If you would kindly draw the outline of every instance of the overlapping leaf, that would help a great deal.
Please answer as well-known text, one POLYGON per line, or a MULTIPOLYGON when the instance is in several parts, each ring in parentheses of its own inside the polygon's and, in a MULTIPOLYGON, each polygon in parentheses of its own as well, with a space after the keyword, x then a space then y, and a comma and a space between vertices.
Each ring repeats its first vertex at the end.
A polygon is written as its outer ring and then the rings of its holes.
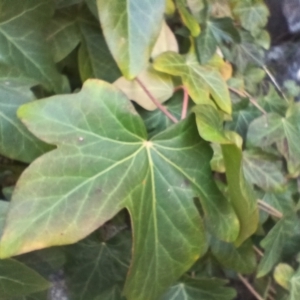
POLYGON ((124 0, 126 1, 112 0, 108 1, 104 0, 97 0, 98 12, 106 40, 110 50, 123 74, 128 79, 132 79, 140 73, 146 66, 149 59, 153 47, 161 29, 165 7, 165 1, 157 0, 124 0))
POLYGON ((8 259, 4 260, 0 260, 1 277, 0 278, 0 295, 1 299, 17 296, 23 296, 31 294, 35 292, 44 290, 50 288, 50 283, 33 270, 21 263, 13 259, 8 259))
POLYGON ((298 269, 295 273, 290 280, 290 295, 288 299, 291 300, 295 300, 299 299, 300 295, 300 268, 298 268, 298 269))
POLYGON ((16 66, 26 74, 28 78, 34 79, 43 84, 49 89, 59 92, 63 90, 62 77, 58 72, 51 58, 51 54, 47 47, 42 30, 49 20, 54 8, 54 2, 46 0, 26 0, 22 1, 16 5, 12 5, 10 0, 0 0, 1 11, 0 22, 0 50, 1 62, 12 66, 16 66))
POLYGON ((221 300, 231 300, 235 298, 236 292, 232 289, 224 286, 226 283, 226 281, 219 279, 200 278, 194 279, 186 278, 181 282, 171 287, 167 293, 162 297, 162 300, 183 300, 181 299, 190 300, 199 300, 197 299, 206 300, 216 299, 221 300))
POLYGON ((129 232, 123 232, 115 237, 106 242, 102 242, 94 237, 90 237, 79 243, 69 247, 69 260, 66 269, 66 276, 72 299, 80 300, 91 299, 101 299, 100 294, 105 299, 113 298, 108 296, 108 294, 114 294, 121 290, 125 281, 130 262, 131 240, 129 232), (106 294, 108 298, 104 297, 106 294))
POLYGON ((29 163, 39 156, 52 148, 48 145, 42 142, 32 135, 24 126, 17 117, 17 110, 21 105, 31 101, 35 98, 28 86, 22 87, 23 81, 19 80, 20 84, 17 84, 16 80, 12 81, 8 81, 0 82, 0 154, 1 154, 7 157, 29 163))
POLYGON ((292 215, 284 218, 279 221, 262 241, 261 244, 266 251, 258 267, 258 272, 256 276, 261 277, 267 274, 274 266, 279 260, 281 256, 283 248, 285 244, 287 238, 291 236, 293 233, 296 222, 296 219, 294 215, 292 215))
POLYGON ((19 111, 19 115, 33 133, 48 143, 59 145, 57 149, 35 160, 23 174, 18 183, 13 197, 7 225, 1 243, 1 256, 4 257, 53 245, 73 243, 84 237, 112 217, 123 207, 127 207, 132 217, 134 236, 134 248, 133 259, 125 291, 128 298, 141 299, 156 299, 161 292, 193 264, 206 249, 205 235, 199 214, 192 199, 199 196, 205 212, 206 222, 220 239, 233 240, 231 225, 236 223, 236 218, 231 208, 221 209, 227 205, 211 177, 209 163, 212 154, 208 145, 199 137, 192 117, 147 141, 145 127, 141 120, 126 97, 110 85, 102 81, 92 80, 86 82, 81 92, 70 96, 56 96, 46 100, 24 105, 19 111), (147 273, 147 277, 138 275, 147 273), (167 274, 162 270, 169 269, 167 274))
POLYGON ((226 172, 226 176, 228 185, 228 189, 230 201, 238 217, 240 225, 240 232, 235 244, 239 245, 242 243, 255 232, 258 224, 258 214, 255 196, 252 188, 245 179, 243 170, 242 161, 241 138, 233 132, 225 132, 222 127, 222 121, 218 112, 217 109, 210 105, 199 105, 193 110, 196 114, 196 118, 199 134, 206 140, 212 142, 221 144, 222 151, 226 172))
POLYGON ((196 60, 186 60, 185 57, 173 52, 165 52, 154 60, 154 68, 159 71, 172 75, 181 77, 184 85, 186 86, 191 97, 196 104, 210 104, 211 102, 209 95, 211 94, 218 106, 224 111, 229 114, 231 113, 231 102, 227 86, 220 73, 211 68, 200 66, 196 60))

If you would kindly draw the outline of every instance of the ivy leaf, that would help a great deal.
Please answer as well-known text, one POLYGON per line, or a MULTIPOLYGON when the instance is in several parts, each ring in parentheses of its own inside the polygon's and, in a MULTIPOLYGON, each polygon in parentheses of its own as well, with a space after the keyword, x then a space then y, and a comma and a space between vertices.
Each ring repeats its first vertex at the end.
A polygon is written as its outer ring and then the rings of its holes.
POLYGON ((195 39, 196 43, 197 54, 201 64, 207 63, 212 57, 216 51, 219 43, 226 42, 233 42, 240 43, 241 39, 239 33, 232 23, 232 19, 227 17, 225 18, 221 18, 211 19, 206 22, 206 27, 199 36, 195 39))
POLYGON ((65 96, 61 95, 22 106, 18 113, 22 120, 35 135, 51 144, 56 144, 58 148, 35 160, 23 174, 13 195, 8 219, 0 247, 1 256, 5 257, 46 247, 73 243, 81 239, 110 219, 125 206, 129 209, 133 225, 133 259, 124 294, 129 298, 142 299, 155 299, 206 251, 207 245, 201 220, 197 209, 193 202, 193 197, 199 197, 206 206, 206 221, 223 238, 229 239, 227 229, 221 227, 228 214, 220 209, 223 198, 216 193, 216 186, 212 177, 209 164, 212 152, 208 144, 199 138, 193 117, 176 125, 147 141, 146 131, 143 123, 124 94, 105 82, 94 80, 88 80, 80 93, 65 96), (148 273, 147 279, 138 275, 148 273), (168 273, 159 271, 168 269, 168 273), (148 251, 143 251, 147 247, 148 251))
POLYGON ((197 52, 197 56, 201 64, 206 64, 212 57, 215 53, 217 49, 218 43, 213 34, 212 29, 209 25, 209 23, 208 22, 207 26, 195 40, 195 44, 197 52))
POLYGON ((195 37, 199 35, 201 31, 200 26, 197 21, 195 17, 189 12, 186 6, 186 0, 175 0, 175 2, 179 12, 179 14, 183 23, 190 31, 193 37, 194 36, 195 37))
POLYGON ((300 295, 300 268, 298 268, 298 269, 295 273, 290 280, 290 295, 288 299, 289 300, 295 300, 299 299, 300 295))
POLYGON ((216 299, 221 300, 231 300, 235 298, 236 294, 235 290, 231 288, 225 287, 226 282, 225 280, 217 279, 200 278, 194 279, 186 278, 181 282, 171 287, 167 293, 162 297, 162 300, 180 300, 184 299, 189 300, 199 300, 197 299, 206 300, 216 299))
POLYGON ((40 291, 48 289, 50 287, 50 283, 33 270, 21 263, 13 259, 7 259, 5 260, 0 260, 1 277, 0 280, 0 295, 1 299, 8 297, 24 296, 40 291))
POLYGON ((250 184, 246 180, 244 175, 242 162, 243 156, 242 151, 236 143, 230 144, 222 144, 222 150, 226 172, 226 176, 228 185, 228 189, 230 200, 239 219, 240 225, 240 231, 239 236, 235 243, 237 246, 241 244, 256 231, 258 224, 258 212, 255 194, 250 184))
POLYGON ((50 45, 52 49, 53 57, 55 62, 59 62, 69 55, 76 47, 79 43, 81 38, 78 28, 77 20, 78 16, 77 9, 64 9, 56 12, 54 16, 51 20, 47 29, 47 40, 50 45))
POLYGON ((49 89, 59 92, 63 91, 62 77, 57 71, 54 63, 51 58, 51 54, 47 47, 42 30, 49 20, 53 11, 53 1, 43 0, 25 0, 19 5, 12 6, 10 0, 0 0, 1 11, 0 24, 0 52, 1 62, 8 65, 16 66, 26 74, 28 78, 34 79, 43 84, 49 89), (21 32, 18 28, 22 28, 21 32))
POLYGON ((161 31, 155 44, 150 57, 154 58, 164 52, 168 51, 179 52, 179 49, 178 44, 176 38, 174 34, 170 28, 166 23, 165 20, 162 25, 161 31))
POLYGON ((250 274, 255 271, 256 265, 256 258, 255 254, 253 250, 253 246, 250 240, 245 241, 241 246, 237 248, 232 244, 223 242, 213 238, 211 241, 211 250, 213 254, 219 262, 224 267, 235 271, 244 274, 250 274))
POLYGON ((15 88, 16 84, 16 80, 15 82, 0 82, 0 154, 12 159, 14 159, 28 163, 32 161, 39 156, 51 149, 52 147, 40 141, 28 131, 17 117, 16 112, 21 105, 34 100, 34 96, 28 87, 23 87, 15 88))
POLYGON ((198 105, 195 109, 198 130, 201 137, 208 141, 221 144, 226 173, 230 201, 239 220, 240 226, 240 230, 239 235, 236 241, 236 245, 239 245, 255 232, 258 224, 258 214, 255 195, 252 188, 245 179, 242 166, 242 161, 241 138, 236 133, 223 131, 219 113, 217 109, 210 105, 198 105))
POLYGON ((78 27, 80 31, 81 39, 81 43, 78 54, 78 59, 80 75, 82 82, 90 78, 96 78, 104 80, 111 83, 118 79, 122 75, 112 56, 109 50, 103 35, 100 29, 99 23, 94 21, 92 16, 88 11, 83 11, 80 16, 78 22, 78 27))
POLYGON ((268 9, 265 3, 261 0, 248 0, 240 1, 232 0, 237 3, 234 5, 233 12, 238 18, 245 29, 248 30, 255 36, 256 33, 267 24, 269 13, 268 9))
POLYGON ((279 161, 278 158, 255 151, 243 151, 243 168, 245 175, 246 179, 251 183, 256 185, 266 191, 282 191, 286 183, 286 179, 283 174, 283 166, 282 161, 279 161))
MULTIPOLYGON (((131 240, 130 234, 127 232, 123 232, 106 242, 102 242, 94 236, 92 236, 68 248, 68 263, 66 267, 66 277, 71 296, 73 300, 98 299, 99 295, 104 294, 118 294, 118 290, 122 291, 122 287, 125 281, 130 262, 131 240)), ((108 299, 103 297, 102 299, 108 299)))
POLYGON ((175 76, 181 76, 183 83, 186 87, 191 97, 196 104, 212 104, 209 95, 211 94, 218 106, 226 113, 231 114, 231 101, 226 83, 218 72, 210 68, 200 66, 197 61, 187 61, 183 56, 173 52, 165 52, 155 59, 153 66, 157 70, 175 76))
POLYGON ((276 282, 278 284, 287 290, 289 290, 290 286, 290 281, 295 273, 294 269, 289 265, 284 263, 281 263, 277 265, 274 271, 274 275, 273 275, 276 282))
MULTIPOLYGON (((143 72, 139 74, 138 78, 146 87, 155 98, 161 103, 162 103, 169 99, 172 95, 174 91, 174 85, 172 79, 170 75, 164 73, 158 72, 149 65, 143 72)), ((147 110, 154 110, 158 108, 149 97, 148 95, 140 85, 139 83, 134 80, 132 81, 127 80, 124 76, 115 81, 114 85, 124 92, 127 97, 137 103, 142 107, 147 110)))
POLYGON ((274 266, 279 260, 281 256, 282 251, 288 237, 289 237, 293 234, 295 224, 297 221, 294 215, 290 216, 287 216, 278 221, 276 225, 271 229, 266 237, 262 240, 261 245, 265 249, 265 253, 262 259, 259 264, 258 268, 257 277, 262 277, 266 275, 274 266))
POLYGON ((130 80, 137 76, 146 66, 150 57, 152 49, 157 39, 161 29, 165 7, 165 1, 159 0, 124 0, 126 1, 112 0, 108 1, 104 0, 97 0, 98 12, 106 40, 109 48, 124 76, 130 80))

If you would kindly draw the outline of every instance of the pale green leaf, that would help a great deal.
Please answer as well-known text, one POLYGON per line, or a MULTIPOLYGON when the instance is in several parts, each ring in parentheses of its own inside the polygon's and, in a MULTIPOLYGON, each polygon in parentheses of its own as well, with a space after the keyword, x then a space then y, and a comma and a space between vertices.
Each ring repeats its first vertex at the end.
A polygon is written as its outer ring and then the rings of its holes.
POLYGON ((289 265, 284 263, 281 263, 276 266, 276 267, 273 275, 276 282, 278 284, 284 288, 288 290, 289 290, 290 286, 290 281, 295 273, 294 269, 289 265))
POLYGON ((19 296, 23 296, 28 295, 35 292, 45 290, 50 287, 50 283, 33 270, 21 263, 13 259, 8 259, 4 260, 0 260, 0 267, 1 271, 0 282, 0 295, 1 299, 10 297, 19 296))
POLYGON ((157 39, 161 29, 165 7, 165 1, 159 0, 126 0, 122 1, 116 0, 97 0, 98 11, 104 34, 109 48, 124 76, 128 79, 132 79, 138 75, 147 65, 153 47, 157 39))
POLYGON ((170 28, 166 23, 164 20, 158 39, 157 39, 151 54, 151 58, 155 59, 154 58, 164 52, 168 51, 179 52, 179 49, 177 41, 175 36, 173 32, 170 28))
POLYGON ((247 274, 251 274, 255 270, 256 266, 256 258, 255 253, 253 249, 253 246, 250 240, 245 241, 242 245, 237 248, 232 244, 219 241, 215 239, 211 239, 211 250, 213 254, 221 265, 226 268, 233 270, 240 273, 247 274))
POLYGON ((34 100, 34 96, 28 87, 16 88, 14 82, 4 82, 0 84, 0 154, 1 154, 7 157, 29 163, 39 156, 53 148, 42 142, 30 133, 17 117, 17 110, 21 105, 34 100))
POLYGON ((270 272, 275 265, 279 260, 281 256, 282 251, 288 237, 292 235, 296 220, 294 215, 288 216, 280 220, 276 224, 262 241, 261 244, 265 251, 264 255, 262 259, 259 264, 258 268, 257 277, 261 277, 265 275, 270 272))
POLYGON ((48 49, 42 30, 50 19, 54 8, 53 1, 43 0, 23 0, 17 5, 12 5, 11 0, 0 0, 1 13, 0 20, 0 52, 1 62, 8 65, 16 66, 26 74, 30 78, 34 79, 43 84, 49 89, 55 90, 57 92, 61 92, 63 88, 63 82, 62 77, 57 71, 54 63, 51 58, 51 53, 48 49))
MULTIPOLYGON (((153 69, 151 65, 149 65, 148 68, 138 75, 138 78, 151 94, 161 103, 162 103, 169 99, 172 95, 174 91, 174 85, 171 76, 167 74, 159 72, 153 69)), ((129 99, 134 101, 142 107, 147 110, 151 111, 157 109, 157 107, 149 97, 148 95, 137 81, 134 80, 130 81, 125 78, 126 77, 121 77, 116 81, 112 84, 118 88, 125 93, 125 94, 129 99)))
POLYGON ((212 154, 208 144, 199 138, 193 117, 185 120, 147 141, 145 126, 127 98, 112 86, 102 81, 92 80, 86 82, 80 93, 56 96, 25 105, 19 110, 19 116, 32 132, 47 142, 58 146, 57 150, 52 151, 34 161, 22 175, 12 198, 8 221, 1 242, 1 256, 5 257, 50 246, 73 243, 86 236, 112 217, 124 207, 128 208, 132 219, 134 240, 133 245, 133 259, 125 290, 128 298, 148 300, 155 299, 196 261, 207 249, 205 234, 198 211, 192 200, 197 196, 205 206, 207 223, 221 236, 228 238, 228 228, 222 228, 223 220, 227 221, 227 211, 223 212, 222 208, 223 198, 217 191, 210 169, 209 162, 212 154), (138 275, 147 273, 147 277, 138 275))
POLYGON ((179 12, 179 14, 183 23, 190 31, 193 37, 194 36, 195 37, 199 35, 201 31, 200 26, 198 23, 198 22, 194 16, 188 11, 187 6, 186 0, 175 0, 175 2, 179 12))
POLYGON ((181 76, 183 83, 186 87, 191 97, 196 104, 210 104, 211 102, 209 95, 210 93, 218 106, 226 113, 231 114, 231 101, 227 86, 220 73, 215 70, 201 66, 195 61, 188 61, 182 56, 173 52, 166 52, 159 56, 154 62, 154 68, 159 71, 175 76, 181 76))
POLYGON ((262 28, 267 24, 269 13, 268 9, 266 5, 263 0, 245 0, 241 1, 236 1, 236 5, 234 5, 233 12, 237 17, 240 21, 243 27, 248 30, 255 35, 262 28))
POLYGON ((290 280, 290 295, 288 299, 289 300, 298 300, 300 296, 300 268, 298 268, 298 269, 295 273, 290 280))
POLYGON ((231 288, 225 287, 226 281, 219 279, 200 278, 194 279, 187 278, 182 281, 171 287, 161 300, 214 300, 212 299, 221 300, 231 300, 235 298, 236 294, 235 290, 231 288))

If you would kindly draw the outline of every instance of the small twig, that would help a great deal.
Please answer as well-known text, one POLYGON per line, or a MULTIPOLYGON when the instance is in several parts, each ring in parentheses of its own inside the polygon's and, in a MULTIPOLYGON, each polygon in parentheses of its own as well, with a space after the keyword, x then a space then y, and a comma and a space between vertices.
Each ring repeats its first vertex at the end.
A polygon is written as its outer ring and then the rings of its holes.
POLYGON ((141 79, 136 78, 135 80, 141 87, 154 104, 158 107, 157 108, 161 110, 169 119, 175 123, 178 123, 178 120, 162 105, 150 92, 146 87, 140 80, 141 79))
POLYGON ((257 103, 256 99, 254 99, 251 95, 246 92, 247 91, 242 92, 234 88, 230 87, 229 86, 229 90, 233 92, 241 97, 245 97, 249 98, 249 101, 258 109, 265 115, 268 113, 257 103))
POLYGON ((281 219, 283 216, 283 214, 279 211, 265 202, 261 200, 258 200, 259 207, 263 210, 272 215, 276 217, 281 219))
POLYGON ((183 100, 182 111, 181 115, 181 119, 185 119, 187 115, 188 106, 189 98, 188 91, 186 87, 184 86, 179 86, 175 88, 174 91, 175 92, 179 90, 183 90, 184 95, 183 100))
POLYGON ((253 244, 253 248, 256 253, 260 256, 263 257, 264 255, 264 254, 259 248, 254 245, 253 244))
POLYGON ((259 294, 251 285, 246 278, 245 278, 240 274, 238 274, 238 277, 247 288, 253 296, 255 296, 256 299, 260 300, 264 300, 259 294))

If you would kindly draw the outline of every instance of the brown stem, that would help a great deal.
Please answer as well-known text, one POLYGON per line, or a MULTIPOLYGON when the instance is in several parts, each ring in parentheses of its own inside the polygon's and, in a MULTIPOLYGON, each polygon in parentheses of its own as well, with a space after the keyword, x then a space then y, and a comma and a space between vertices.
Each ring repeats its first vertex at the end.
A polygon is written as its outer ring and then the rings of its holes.
POLYGON ((254 99, 251 95, 246 92, 247 91, 242 92, 234 88, 230 87, 229 86, 229 90, 238 95, 241 97, 245 97, 249 98, 249 101, 256 107, 265 115, 268 113, 257 103, 256 99, 254 99))
POLYGON ((172 121, 175 123, 178 123, 178 121, 163 105, 155 98, 141 81, 139 78, 135 78, 136 81, 141 87, 150 99, 157 107, 160 110, 172 121))
POLYGON ((264 254, 258 247, 254 246, 253 247, 254 251, 261 257, 265 256, 264 255, 264 254))
POLYGON ((263 297, 261 297, 257 291, 253 288, 246 278, 245 278, 240 274, 238 274, 238 277, 247 288, 253 296, 255 296, 256 299, 260 300, 264 300, 263 297))
POLYGON ((174 91, 175 92, 182 89, 184 94, 183 101, 182 111, 181 115, 181 119, 185 119, 187 115, 188 106, 189 98, 188 91, 186 87, 184 86, 179 86, 175 88, 174 91))
POLYGON ((258 200, 258 202, 260 209, 261 209, 274 216, 281 219, 283 216, 283 214, 279 211, 270 205, 263 201, 262 200, 258 200))

